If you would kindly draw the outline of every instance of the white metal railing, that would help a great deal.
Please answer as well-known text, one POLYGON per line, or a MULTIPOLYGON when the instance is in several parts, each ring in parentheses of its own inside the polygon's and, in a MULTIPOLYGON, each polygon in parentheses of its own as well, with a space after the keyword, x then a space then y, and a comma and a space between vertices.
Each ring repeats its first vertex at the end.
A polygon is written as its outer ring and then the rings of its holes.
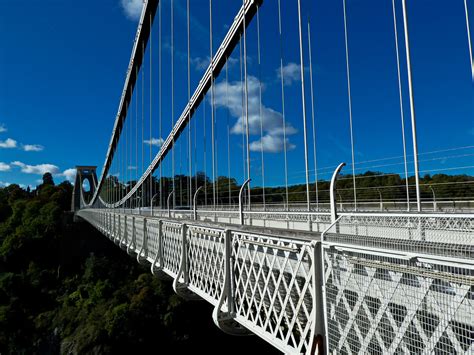
POLYGON ((396 214, 343 214, 323 232, 291 237, 281 231, 270 234, 246 227, 126 214, 115 211, 87 209, 79 211, 79 215, 116 243, 137 255, 137 259, 150 261, 152 273, 163 273, 174 278, 173 287, 177 293, 186 297, 197 295, 214 305, 213 319, 226 332, 239 334, 250 331, 258 335, 283 352, 308 354, 319 351, 317 344, 325 343, 328 353, 409 353, 470 354, 474 349, 474 263, 473 259, 474 215, 396 214))
POLYGON ((349 353, 372 353, 397 354, 401 353, 470 354, 474 351, 474 252, 474 215, 452 217, 445 215, 394 215, 354 214, 341 216, 322 235, 322 254, 323 288, 325 307, 325 321, 328 349, 330 354, 349 353))
POLYGON ((321 306, 317 306, 318 284, 316 268, 320 267, 315 257, 316 241, 284 238, 260 233, 251 233, 232 228, 218 228, 197 222, 152 218, 97 209, 85 209, 76 213, 129 252, 136 253, 138 261, 146 259, 150 263, 153 273, 162 272, 174 279, 173 286, 178 294, 186 296, 186 291, 191 291, 214 305, 213 319, 219 327, 229 333, 253 332, 269 342, 284 353, 311 353, 317 325, 314 321, 321 306))

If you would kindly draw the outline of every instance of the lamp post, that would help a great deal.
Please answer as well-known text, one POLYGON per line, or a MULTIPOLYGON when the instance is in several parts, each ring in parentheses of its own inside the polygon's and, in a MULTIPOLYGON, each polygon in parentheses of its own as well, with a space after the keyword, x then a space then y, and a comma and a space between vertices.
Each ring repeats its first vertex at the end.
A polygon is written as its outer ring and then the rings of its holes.
POLYGON ((139 214, 141 214, 141 210, 140 205, 141 196, 136 196, 135 200, 138 200, 137 206, 138 208, 139 214))
POLYGON ((434 190, 432 186, 430 185, 427 186, 430 188, 430 189, 432 193, 433 197, 433 211, 436 212, 437 210, 437 206, 436 195, 434 190))
POLYGON ((380 211, 383 211, 383 201, 382 194, 379 188, 377 188, 377 190, 379 194, 380 207, 380 211))
POLYGON ((246 180, 242 185, 239 192, 239 206, 240 224, 243 225, 244 223, 244 219, 243 208, 242 197, 243 191, 245 187, 251 180, 250 178, 246 180))
POLYGON ((170 203, 170 199, 173 194, 174 196, 174 190, 172 190, 168 196, 167 201, 168 217, 169 218, 171 218, 170 203))
MULTIPOLYGON (((340 193, 336 191, 336 183, 337 177, 342 168, 347 164, 343 163, 340 163, 333 173, 331 180, 330 187, 330 191, 331 213, 331 222, 333 223, 336 221, 337 217, 337 212, 335 196, 335 192, 337 192, 340 198, 342 201, 340 193)), ((342 209, 342 203, 341 205, 341 211, 342 209)))
POLYGON ((155 198, 159 195, 159 192, 157 193, 152 197, 151 202, 151 216, 153 216, 153 202, 155 198))
POLYGON ((193 214, 194 220, 197 220, 197 196, 200 191, 202 188, 202 186, 200 186, 195 192, 195 193, 193 197, 193 214))

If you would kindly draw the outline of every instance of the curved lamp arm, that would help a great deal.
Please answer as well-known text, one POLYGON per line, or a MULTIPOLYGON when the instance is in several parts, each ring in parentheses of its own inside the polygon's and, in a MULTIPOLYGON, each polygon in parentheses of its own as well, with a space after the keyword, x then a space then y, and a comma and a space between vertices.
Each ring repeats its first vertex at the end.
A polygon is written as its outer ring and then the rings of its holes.
POLYGON ((336 221, 337 217, 337 211, 335 195, 336 191, 336 183, 337 177, 339 173, 346 164, 346 163, 343 162, 338 165, 333 174, 331 179, 330 190, 331 215, 331 222, 333 223, 336 221))
POLYGON ((167 199, 167 204, 168 214, 168 218, 172 217, 171 216, 170 207, 170 199, 173 194, 174 194, 174 190, 172 190, 168 196, 167 199))
POLYGON ((242 196, 245 187, 251 180, 250 178, 246 180, 242 185, 239 192, 239 206, 240 220, 240 224, 243 225, 244 221, 243 211, 242 196))
POLYGON ((193 212, 194 220, 197 220, 197 197, 199 192, 201 191, 202 187, 201 185, 195 192, 193 199, 193 212))

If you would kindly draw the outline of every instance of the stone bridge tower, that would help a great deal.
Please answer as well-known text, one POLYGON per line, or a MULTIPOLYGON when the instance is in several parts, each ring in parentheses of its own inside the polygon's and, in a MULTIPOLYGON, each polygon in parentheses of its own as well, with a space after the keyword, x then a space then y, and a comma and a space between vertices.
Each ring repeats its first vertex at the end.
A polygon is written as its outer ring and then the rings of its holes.
POLYGON ((72 211, 74 212, 78 210, 82 207, 81 195, 84 193, 83 188, 83 184, 86 179, 89 183, 90 189, 89 193, 91 197, 95 192, 97 184, 96 166, 76 166, 77 171, 74 186, 72 200, 72 211))

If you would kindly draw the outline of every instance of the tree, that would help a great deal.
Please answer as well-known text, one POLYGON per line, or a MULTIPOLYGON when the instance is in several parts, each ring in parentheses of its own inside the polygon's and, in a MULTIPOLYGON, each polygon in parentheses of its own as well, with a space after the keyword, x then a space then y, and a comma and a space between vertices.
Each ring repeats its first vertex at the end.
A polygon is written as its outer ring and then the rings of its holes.
POLYGON ((42 178, 43 180, 43 185, 48 185, 53 186, 55 185, 54 182, 52 175, 50 172, 46 172, 43 176, 42 178))

